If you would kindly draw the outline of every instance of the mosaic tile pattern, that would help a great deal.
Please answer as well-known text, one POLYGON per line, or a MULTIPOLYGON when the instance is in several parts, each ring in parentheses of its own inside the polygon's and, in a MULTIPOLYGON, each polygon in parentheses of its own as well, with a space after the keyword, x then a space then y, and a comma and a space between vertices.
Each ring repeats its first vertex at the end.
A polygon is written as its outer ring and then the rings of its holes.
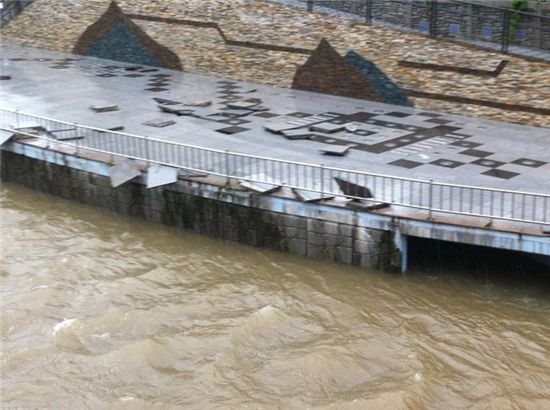
MULTIPOLYGON (((336 99, 326 96, 295 92, 243 83, 235 80, 222 80, 173 72, 139 64, 116 63, 92 59, 64 57, 54 55, 50 58, 27 58, 10 56, 10 64, 24 72, 28 67, 43 74, 43 78, 91 77, 103 91, 98 99, 106 99, 112 83, 133 92, 143 90, 142 98, 131 101, 132 110, 144 100, 149 101, 148 115, 139 124, 158 115, 163 116, 146 125, 160 132, 165 129, 174 132, 183 120, 191 119, 196 124, 220 135, 231 135, 232 141, 267 143, 266 152, 277 156, 280 144, 296 144, 296 152, 311 151, 320 156, 319 150, 345 153, 347 159, 359 160, 360 169, 406 176, 436 177, 441 173, 484 177, 483 184, 489 181, 517 181, 522 174, 525 178, 536 172, 543 174, 549 165, 543 149, 532 151, 516 151, 515 155, 510 154, 510 146, 498 146, 499 139, 489 135, 528 135, 528 131, 508 129, 511 124, 477 123, 471 119, 450 116, 436 112, 415 110, 407 107, 389 106, 349 99, 336 99), (371 170, 372 163, 384 166, 384 170, 371 170), (176 122, 170 127, 164 121, 176 122), (178 117, 180 111, 187 117, 178 117)), ((303 158, 306 163, 344 159, 332 156, 303 158)), ((101 121, 97 125, 107 128, 114 125, 128 127, 128 123, 118 119, 115 124, 105 124, 101 121)), ((114 91, 106 101, 118 104, 119 93, 114 91)), ((21 80, 16 77, 5 85, 21 80)), ((26 81, 34 76, 26 74, 26 81)))
POLYGON ((80 37, 74 47, 73 52, 77 54, 94 56, 123 62, 163 67, 179 70, 183 69, 178 56, 174 53, 151 38, 137 25, 131 19, 127 18, 113 0, 105 13, 95 23, 88 27, 80 37))
POLYGON ((327 94, 336 95, 382 102, 383 100, 378 94, 369 80, 365 77, 353 66, 346 62, 330 44, 323 38, 319 45, 313 52, 304 65, 297 70, 292 84, 292 88, 301 90, 310 91, 327 94))
POLYGON ((373 86, 376 92, 381 98, 384 103, 406 106, 414 106, 408 98, 405 92, 392 80, 375 64, 365 58, 354 51, 349 51, 345 57, 345 61, 356 68, 373 86))

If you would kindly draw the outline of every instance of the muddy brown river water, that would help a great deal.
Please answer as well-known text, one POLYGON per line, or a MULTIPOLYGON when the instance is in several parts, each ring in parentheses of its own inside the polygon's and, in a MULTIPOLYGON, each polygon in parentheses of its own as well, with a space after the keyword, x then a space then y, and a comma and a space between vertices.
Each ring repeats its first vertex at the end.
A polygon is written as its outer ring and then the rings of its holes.
POLYGON ((7 184, 2 184, 1 199, 2 395, 2 408, 103 409, 317 408, 322 409, 550 409, 550 294, 547 283, 500 279, 497 271, 482 277, 454 272, 413 272, 405 276, 367 271, 230 244, 116 215, 7 184))

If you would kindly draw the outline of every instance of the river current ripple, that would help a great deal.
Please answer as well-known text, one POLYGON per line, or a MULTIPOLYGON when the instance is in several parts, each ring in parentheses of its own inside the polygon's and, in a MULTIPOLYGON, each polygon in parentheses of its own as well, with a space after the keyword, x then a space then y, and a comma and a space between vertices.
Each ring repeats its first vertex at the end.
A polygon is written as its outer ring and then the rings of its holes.
POLYGON ((1 212, 2 384, 2 408, 111 409, 232 408, 349 409, 550 408, 550 296, 545 287, 502 282, 493 275, 483 280, 455 274, 417 272, 404 276, 361 270, 227 243, 112 214, 3 183, 0 195, 1 212))

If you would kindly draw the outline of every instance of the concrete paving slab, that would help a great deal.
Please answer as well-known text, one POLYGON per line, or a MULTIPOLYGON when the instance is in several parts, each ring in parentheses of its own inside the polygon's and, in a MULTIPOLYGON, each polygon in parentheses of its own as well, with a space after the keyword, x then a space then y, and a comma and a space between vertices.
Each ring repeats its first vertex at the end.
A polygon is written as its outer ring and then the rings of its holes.
POLYGON ((146 125, 151 127, 162 128, 172 125, 176 124, 176 122, 171 120, 168 120, 160 118, 155 118, 157 119, 150 120, 143 123, 143 125, 146 125))
POLYGON ((95 102, 90 105, 90 109, 95 112, 98 113, 117 111, 119 110, 119 107, 115 104, 110 103, 106 102, 100 102, 102 101, 98 102, 95 102))
POLYGON ((111 180, 111 184, 113 188, 115 188, 141 175, 141 172, 138 165, 136 161, 128 159, 124 159, 109 169, 109 173, 111 180))
POLYGON ((336 124, 328 122, 324 122, 324 123, 317 124, 310 127, 310 130, 315 132, 328 133, 333 133, 345 130, 348 125, 349 124, 336 124))
POLYGON ((320 148, 319 147, 319 151, 326 155, 330 155, 341 156, 345 155, 349 150, 351 146, 343 145, 325 145, 320 148))
POLYGON ((0 130, 0 146, 1 146, 12 138, 15 134, 13 131, 8 131, 1 129, 0 130))
POLYGON ((306 129, 298 129, 296 130, 283 130, 282 133, 287 139, 292 140, 309 139, 313 136, 316 135, 306 129))
POLYGON ((323 195, 319 193, 310 191, 303 190, 293 189, 293 191, 297 198, 302 201, 307 202, 318 202, 322 200, 328 200, 334 198, 334 196, 328 195, 323 195))
POLYGON ((283 184, 265 173, 258 173, 256 174, 251 174, 245 175, 243 180, 239 180, 239 184, 245 188, 252 190, 261 194, 268 194, 276 191, 280 189, 283 184), (255 182, 260 181, 262 182, 255 182))
POLYGON ((171 184, 177 182, 178 178, 178 170, 175 168, 164 166, 157 164, 153 164, 147 169, 146 184, 148 189, 160 186, 171 184))

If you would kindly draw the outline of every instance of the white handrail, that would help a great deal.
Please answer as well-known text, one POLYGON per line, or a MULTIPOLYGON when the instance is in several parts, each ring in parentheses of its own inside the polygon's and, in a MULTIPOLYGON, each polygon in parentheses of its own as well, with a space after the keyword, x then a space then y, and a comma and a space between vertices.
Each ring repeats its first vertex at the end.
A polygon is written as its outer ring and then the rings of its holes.
POLYGON ((335 178, 346 179, 350 182, 375 190, 374 203, 388 202, 394 205, 432 211, 525 222, 550 223, 550 194, 527 192, 453 184, 379 174, 353 170, 225 151, 165 140, 81 125, 8 109, 0 108, 0 118, 13 115, 11 128, 0 125, 0 129, 16 132, 13 128, 20 128, 22 120, 28 121, 45 122, 44 128, 49 132, 61 128, 72 128, 75 137, 85 137, 75 142, 62 141, 45 136, 25 135, 72 147, 78 150, 88 150, 118 156, 226 177, 265 183, 271 182, 258 176, 270 174, 287 187, 328 195, 344 196, 363 200, 358 191, 343 194, 335 183, 335 178))

